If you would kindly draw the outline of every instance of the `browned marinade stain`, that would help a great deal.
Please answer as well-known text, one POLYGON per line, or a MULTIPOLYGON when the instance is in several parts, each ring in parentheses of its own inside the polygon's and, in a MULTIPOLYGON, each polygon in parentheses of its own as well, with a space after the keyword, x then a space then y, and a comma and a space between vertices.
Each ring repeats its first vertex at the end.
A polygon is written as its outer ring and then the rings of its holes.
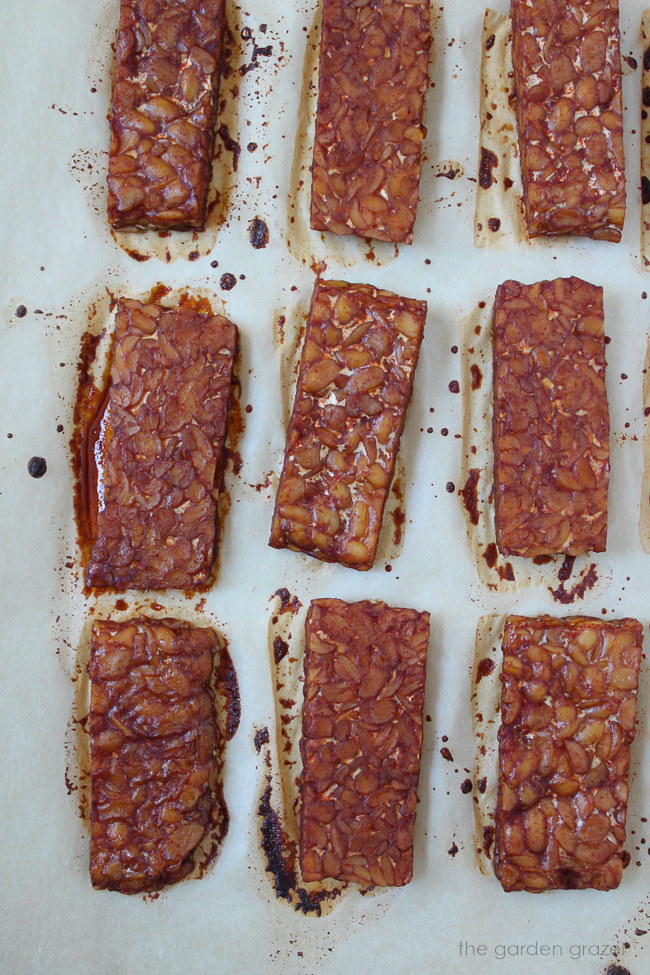
POLYGON ((473 363, 470 367, 471 387, 471 391, 477 391, 481 387, 483 375, 481 370, 478 365, 473 363))
POLYGON ((487 190, 496 182, 492 169, 498 166, 498 161, 494 152, 481 146, 481 151, 479 171, 479 184, 482 189, 487 190))
POLYGON ((477 667, 476 683, 479 683, 482 678, 489 675, 494 671, 495 663, 493 659, 487 657, 480 660, 477 667))
POLYGON ((466 482, 460 492, 463 503, 468 514, 472 525, 478 525, 479 520, 478 499, 478 495, 477 491, 480 474, 480 470, 475 468, 470 468, 466 482))
POLYGON ((239 143, 231 137, 230 133, 226 124, 222 123, 219 127, 218 132, 226 150, 232 153, 232 160, 233 170, 237 171, 238 167, 239 157, 241 153, 241 147, 239 143))
POLYGON ((259 754, 262 747, 269 743, 269 732, 267 726, 255 730, 254 743, 257 754, 259 754))
POLYGON ((495 828, 492 826, 483 827, 483 850, 488 859, 491 855, 491 849, 495 836, 495 828))
POLYGON ((276 636, 273 642, 273 654, 275 663, 277 666, 288 653, 289 649, 288 643, 279 636, 276 636))
POLYGON ((293 905, 294 909, 303 913, 321 916, 323 901, 336 899, 340 894, 342 889, 308 891, 298 883, 296 844, 288 835, 277 812, 272 805, 272 787, 267 775, 267 784, 261 796, 258 808, 258 814, 260 821, 261 845, 266 861, 265 871, 271 875, 275 896, 293 905))
POLYGON ((548 587, 550 593, 557 602, 564 604, 569 604, 573 602, 577 599, 582 599, 587 591, 592 589, 598 579, 597 567, 593 562, 577 582, 567 590, 562 580, 556 589, 548 587))
POLYGON ((483 556, 489 568, 495 568, 498 560, 498 550, 495 542, 490 542, 483 553, 483 556))
MULTIPOLYGON (((292 596, 288 589, 283 587, 277 590, 272 594, 271 599, 278 597, 280 601, 280 606, 278 610, 279 614, 290 612, 295 615, 301 608, 302 604, 297 596, 292 596)), ((277 618, 274 618, 273 622, 277 622, 277 618)))

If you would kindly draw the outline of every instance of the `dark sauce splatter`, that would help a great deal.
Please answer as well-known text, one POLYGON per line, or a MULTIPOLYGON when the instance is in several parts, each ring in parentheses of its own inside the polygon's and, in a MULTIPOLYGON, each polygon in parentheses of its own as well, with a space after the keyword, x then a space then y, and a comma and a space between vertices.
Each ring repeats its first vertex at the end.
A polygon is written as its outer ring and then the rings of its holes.
POLYGON ((494 671, 495 663, 493 659, 485 657, 481 659, 478 664, 477 669, 476 683, 478 684, 482 678, 489 675, 494 671))
POLYGON ((480 473, 478 469, 472 468, 469 472, 466 482, 460 492, 465 508, 469 516, 471 524, 478 525, 479 520, 478 499, 477 489, 480 473))
POLYGON ((507 562, 502 566, 498 566, 497 569, 500 578, 504 581, 515 581, 515 577, 513 568, 511 563, 507 562))
POLYGON ((264 745, 269 743, 269 732, 267 727, 263 727, 256 730, 254 737, 254 743, 257 753, 259 754, 261 749, 264 745))
POLYGON ((27 469, 30 476, 37 479, 43 477, 47 470, 47 464, 45 458, 38 456, 33 456, 28 462, 27 469))
POLYGON ((498 550, 495 542, 490 542, 483 553, 483 556, 489 568, 495 568, 498 557, 498 550))
POLYGON ((642 203, 645 205, 650 203, 650 180, 647 176, 642 176, 641 181, 641 189, 642 203))
POLYGON ((261 845, 266 858, 266 872, 271 874, 274 889, 277 897, 290 903, 294 902, 295 909, 307 914, 314 913, 318 916, 322 914, 321 904, 324 900, 338 896, 341 890, 309 892, 297 885, 296 856, 296 846, 287 834, 276 811, 271 804, 271 787, 269 783, 264 790, 258 808, 258 814, 261 820, 261 845))
POLYGON ((622 60, 624 60, 630 68, 632 70, 636 70, 638 66, 637 59, 630 55, 628 56, 622 56, 622 60))
POLYGON ((631 975, 630 971, 626 968, 617 964, 612 964, 608 966, 606 971, 606 975, 631 975))
POLYGON ((444 746, 444 747, 440 749, 440 753, 443 758, 449 762, 453 762, 453 756, 451 752, 448 747, 444 746))
POLYGON ((493 46, 495 42, 495 34, 492 34, 486 39, 485 44, 485 50, 490 50, 493 46))
POLYGON ((225 700, 226 720, 226 740, 230 741, 238 729, 241 716, 241 701, 237 676, 232 659, 228 650, 227 645, 224 640, 220 653, 218 665, 216 669, 214 682, 217 695, 225 700))
POLYGON ((231 273, 228 272, 223 274, 220 279, 220 287, 224 290, 228 291, 235 287, 237 282, 235 276, 231 273))
POLYGON ((276 636, 273 642, 273 654, 275 663, 277 666, 288 653, 289 649, 288 643, 280 637, 276 636))
POLYGON ((143 254, 135 249, 124 247, 124 251, 133 259, 138 262, 144 262, 149 260, 151 255, 143 254))
POLYGON ((449 383, 448 388, 451 393, 458 394, 460 391, 459 381, 453 380, 449 383))
POLYGON ((481 777, 477 782, 477 789, 479 793, 484 794, 486 790, 487 786, 487 777, 481 777))
POLYGON ((27 313, 26 305, 22 304, 17 307, 15 311, 15 315, 17 318, 21 318, 25 317, 27 313))
POLYGON ((495 827, 491 826, 483 827, 483 849, 487 857, 491 857, 491 849, 495 836, 495 827))
POLYGON ((455 842, 454 842, 451 847, 447 852, 452 858, 455 857, 459 850, 459 849, 455 842))
POLYGON ((471 364, 470 368, 471 384, 471 388, 473 392, 481 388, 482 381, 483 375, 480 367, 476 364, 471 364))
POLYGON ((566 581, 571 575, 575 561, 575 556, 566 556, 558 572, 558 580, 562 583, 566 581))
POLYGON ((453 481, 448 481, 446 484, 445 489, 447 493, 454 493, 455 489, 455 485, 453 481))
POLYGON ((463 794, 468 794, 472 791, 473 787, 472 781, 468 778, 461 783, 460 789, 463 794))
POLYGON ((241 151, 241 147, 239 143, 231 137, 227 125, 223 122, 219 128, 218 132, 227 151, 231 152, 233 159, 232 163, 234 171, 237 171, 239 158, 241 151))
POLYGON ((491 232, 495 232, 499 230, 500 226, 500 218, 488 218, 488 227, 491 232))
POLYGON ((499 164, 496 155, 490 150, 481 147, 481 151, 479 171, 479 184, 481 188, 487 190, 496 180, 491 170, 499 164))
POLYGON ((532 560, 535 565, 542 565, 547 564, 552 561, 552 555, 539 555, 532 558, 532 560))
POLYGON ((555 590, 548 586, 549 591, 555 600, 563 604, 568 604, 577 599, 582 599, 587 591, 592 589, 598 579, 598 575, 596 569, 596 565, 592 563, 582 577, 570 589, 566 589, 562 580, 559 585, 555 590))
POLYGON ((265 248, 269 240, 269 233, 267 225, 261 218, 256 217, 249 223, 249 240, 254 249, 260 249, 265 248))
POLYGON ((298 597, 294 596, 285 588, 280 588, 271 597, 271 599, 277 597, 280 601, 279 613, 292 612, 294 615, 298 612, 302 605, 298 597))

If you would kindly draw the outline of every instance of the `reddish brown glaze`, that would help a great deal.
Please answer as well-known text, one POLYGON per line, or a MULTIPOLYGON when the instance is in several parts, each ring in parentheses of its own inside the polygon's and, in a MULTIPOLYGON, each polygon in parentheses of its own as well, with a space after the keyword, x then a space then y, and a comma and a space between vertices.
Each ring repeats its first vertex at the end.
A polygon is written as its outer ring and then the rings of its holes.
POLYGON ((413 865, 413 836, 421 751, 426 654, 429 635, 429 614, 367 601, 350 604, 332 598, 312 601, 306 623, 305 677, 301 748, 303 767, 301 783, 300 862, 304 881, 319 881, 329 877, 365 885, 400 886, 411 881, 413 865))
POLYGON ((125 589, 192 588, 208 580, 216 550, 216 500, 220 483, 232 374, 237 338, 236 326, 222 318, 187 307, 170 309, 121 298, 118 308, 115 343, 109 390, 94 451, 97 473, 96 535, 86 571, 87 585, 125 589))
POLYGON ((496 816, 495 870, 505 890, 541 891, 558 888, 613 889, 619 884, 625 860, 624 850, 631 743, 635 734, 636 699, 642 648, 642 626, 633 619, 606 621, 577 616, 565 619, 508 617, 504 634, 501 713, 502 722, 499 732, 499 783, 496 816))
POLYGON ((573 555, 606 549, 609 460, 609 418, 605 380, 605 355, 602 289, 576 278, 559 279, 527 286, 507 280, 497 291, 493 323, 495 502, 496 540, 502 554, 530 557, 560 553, 573 555))
POLYGON ((109 116, 111 131, 108 178, 108 216, 113 228, 152 227, 163 229, 204 226, 208 187, 210 182, 225 19, 225 0, 185 0, 181 3, 171 3, 166 0, 121 0, 111 109, 109 116))
POLYGON ((560 4, 552 0, 512 0, 513 56, 520 151, 528 236, 572 234, 619 242, 625 214, 625 184, 618 0, 569 0, 560 4))
POLYGON ((426 315, 427 303, 406 298, 366 285, 352 285, 342 282, 318 281, 314 291, 306 331, 293 411, 288 430, 283 469, 277 493, 270 545, 293 548, 321 559, 360 569, 369 569, 374 562, 385 504, 390 487, 412 387, 426 315))
POLYGON ((311 228, 394 242, 411 242, 417 206, 422 142, 426 132, 423 122, 424 96, 428 83, 428 64, 430 40, 430 0, 354 0, 324 0, 319 77, 319 92, 312 173, 311 228))
POLYGON ((220 643, 212 629, 197 629, 173 619, 154 620, 143 617, 122 622, 96 621, 93 626, 89 671, 92 684, 90 718, 91 754, 91 834, 90 869, 93 886, 128 893, 151 891, 181 879, 193 868, 193 853, 219 815, 214 790, 217 773, 214 697, 210 685, 214 655, 220 643))

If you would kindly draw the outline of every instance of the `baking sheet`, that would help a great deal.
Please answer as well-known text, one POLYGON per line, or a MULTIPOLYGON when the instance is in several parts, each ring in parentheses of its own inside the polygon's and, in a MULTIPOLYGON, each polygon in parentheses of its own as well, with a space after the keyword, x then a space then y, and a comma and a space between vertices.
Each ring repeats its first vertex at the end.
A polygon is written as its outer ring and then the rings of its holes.
MULTIPOLYGON (((93 4, 62 0, 54 16, 44 0, 2 7, 4 120, 0 159, 3 176, 0 386, 0 604, 2 615, 0 754, 3 799, 0 965, 4 971, 131 975, 176 971, 240 973, 416 973, 433 966, 445 972, 602 973, 615 958, 634 975, 648 971, 649 912, 647 823, 650 805, 646 718, 634 747, 628 847, 632 858, 619 891, 508 895, 476 865, 472 777, 476 747, 471 728, 472 671, 477 620, 486 614, 568 612, 635 616, 648 623, 648 557, 642 550, 638 527, 643 463, 643 368, 648 331, 647 276, 640 269, 639 141, 640 67, 623 77, 629 210, 621 244, 562 239, 543 247, 474 248, 473 237, 478 150, 480 66, 484 3, 465 0, 436 9, 420 208, 412 248, 345 247, 303 228, 294 237, 297 199, 296 159, 309 159, 310 124, 304 125, 304 83, 313 68, 315 2, 281 6, 268 0, 227 5, 233 37, 228 93, 240 90, 227 135, 241 147, 237 170, 227 182, 228 202, 207 237, 183 242, 138 239, 132 247, 148 260, 136 260, 109 234, 103 217, 110 65, 117 1, 93 4), (81 339, 90 326, 98 333, 110 319, 111 295, 145 295, 160 280, 174 289, 209 292, 215 311, 225 311, 241 330, 241 471, 229 465, 217 584, 206 596, 159 595, 166 612, 216 625, 227 641, 240 682, 243 718, 227 750, 224 788, 231 821, 220 859, 202 879, 173 886, 154 900, 91 890, 87 872, 87 835, 79 808, 74 751, 68 730, 77 697, 79 656, 90 617, 114 611, 115 598, 88 599, 82 592, 73 520, 68 445, 81 339), (318 918, 277 897, 260 848, 260 802, 269 770, 255 733, 267 727, 272 747, 280 735, 268 634, 275 592, 284 587, 305 606, 314 597, 373 598, 432 612, 414 881, 407 888, 364 895, 351 889, 318 918), (482 583, 466 535, 461 498, 462 412, 460 352, 461 324, 511 276, 527 282, 559 275, 577 274, 604 286, 612 437, 609 551, 595 558, 603 585, 564 607, 540 580, 503 592, 482 583), (402 447, 401 552, 386 552, 369 573, 358 573, 267 547, 275 480, 281 461, 293 338, 303 323, 317 269, 329 276, 370 283, 429 301, 429 315, 402 447), (248 228, 256 216, 268 225, 268 246, 252 248, 248 228), (34 454, 48 461, 44 478, 30 478, 26 465, 34 454), (235 287, 221 289, 223 274, 234 275, 235 287)), ((643 3, 622 0, 623 54, 641 60, 639 29, 643 3)), ((125 596, 130 611, 143 604, 155 616, 152 599, 125 596)), ((236 154, 219 137, 220 165, 236 154)), ((641 689, 642 712, 647 712, 648 676, 641 689)))

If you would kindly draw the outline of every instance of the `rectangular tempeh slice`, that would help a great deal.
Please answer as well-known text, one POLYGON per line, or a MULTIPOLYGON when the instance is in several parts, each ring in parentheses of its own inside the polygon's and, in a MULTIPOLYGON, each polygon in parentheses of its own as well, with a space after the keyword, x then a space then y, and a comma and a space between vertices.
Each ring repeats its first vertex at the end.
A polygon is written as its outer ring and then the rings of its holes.
POLYGON ((376 553, 384 507, 392 480, 426 317, 427 303, 406 298, 362 284, 318 280, 314 290, 306 331, 293 411, 288 430, 284 464, 277 493, 270 544, 301 551, 318 558, 359 569, 371 569, 376 553))
POLYGON ((208 187, 211 175, 225 17, 225 0, 121 0, 111 109, 109 116, 111 135, 108 176, 108 217, 113 227, 200 228, 205 224, 208 187))
POLYGON ((218 638, 212 629, 197 629, 180 620, 137 618, 122 622, 96 621, 93 626, 89 671, 91 680, 90 732, 91 742, 91 832, 90 869, 93 886, 128 893, 151 891, 183 878, 193 868, 193 853, 212 825, 217 813, 213 791, 216 774, 215 750, 217 737, 211 677, 218 638))
POLYGON ((312 600, 306 623, 305 676, 301 747, 302 761, 300 831, 300 863, 303 879, 308 882, 332 878, 366 885, 401 886, 411 881, 413 866, 413 839, 421 750, 426 657, 429 634, 429 614, 368 601, 349 604, 337 599, 312 600))
POLYGON ((517 114, 525 209, 529 236, 571 234, 619 242, 625 214, 625 188, 618 0, 583 0, 557 3, 546 0, 512 0, 513 52, 517 114))
POLYGON ((499 782, 496 816, 495 869, 504 889, 537 892, 549 889, 583 888, 610 889, 618 887, 626 857, 624 852, 631 742, 634 738, 638 679, 642 650, 642 627, 635 619, 605 620, 585 617, 555 618, 527 618, 514 616, 507 619, 503 643, 501 726, 499 730, 499 782))
POLYGON ((120 298, 109 390, 94 452, 97 469, 97 523, 86 575, 87 585, 128 589, 192 588, 207 581, 214 561, 217 532, 217 500, 221 477, 231 383, 238 329, 224 318, 187 307, 168 308, 120 298))
POLYGON ((418 199, 422 143, 426 130, 423 124, 424 96, 428 83, 428 63, 431 38, 429 0, 324 0, 319 72, 319 91, 312 173, 311 228, 393 242, 411 243, 418 199))
POLYGON ((498 548, 504 554, 529 557, 560 553, 573 555, 606 549, 607 529, 609 461, 609 418, 605 379, 606 368, 602 288, 573 277, 540 282, 529 286, 508 280, 497 290, 493 325, 495 522, 498 548))

